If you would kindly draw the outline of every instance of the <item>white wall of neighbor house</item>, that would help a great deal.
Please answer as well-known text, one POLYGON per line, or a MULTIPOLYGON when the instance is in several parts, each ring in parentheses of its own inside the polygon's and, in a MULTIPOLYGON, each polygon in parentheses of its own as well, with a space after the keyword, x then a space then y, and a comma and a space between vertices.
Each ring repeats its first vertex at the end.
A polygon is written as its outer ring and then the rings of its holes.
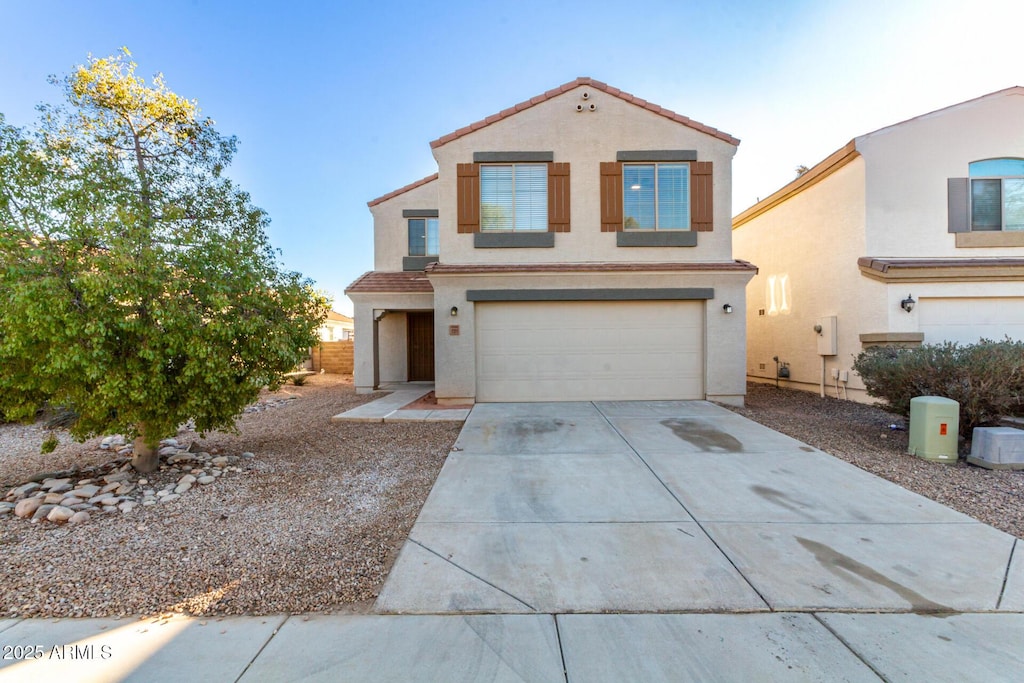
MULTIPOLYGON (((744 289, 750 276, 750 272, 649 273, 625 273, 596 272, 592 273, 575 273, 475 275, 431 275, 435 301, 435 349, 436 395, 441 402, 473 402, 476 397, 476 365, 475 304, 466 299, 467 290, 666 288, 712 287, 716 298, 707 301, 704 320, 705 347, 705 391, 707 399, 741 405, 745 394, 745 375, 741 360, 745 348, 744 289), (727 303, 733 306, 733 314, 725 314, 722 307, 727 303), (459 335, 450 335, 450 325, 459 325, 459 335), (459 308, 456 318, 449 315, 452 305, 459 308)), ((614 326, 615 320, 609 319, 608 326, 614 326)))
POLYGON ((822 317, 837 316, 837 355, 825 357, 826 377, 830 395, 835 393, 832 369, 850 372, 847 388, 851 398, 864 387, 852 370, 853 359, 862 349, 859 334, 887 331, 888 317, 884 309, 885 285, 862 276, 856 260, 865 253, 864 228, 865 165, 862 158, 855 158, 834 173, 732 231, 735 257, 755 263, 759 271, 746 288, 747 348, 747 375, 754 381, 776 381, 775 355, 790 368, 791 379, 782 383, 817 392, 821 383, 823 357, 818 354, 818 334, 813 329, 822 317))
POLYGON ((409 256, 408 247, 408 218, 402 216, 405 209, 438 209, 438 184, 436 180, 414 188, 370 208, 374 224, 374 270, 395 272, 403 270, 403 258, 409 256))
POLYGON ((962 257, 1007 256, 1006 248, 987 247, 957 248, 955 235, 948 232, 947 178, 967 178, 969 162, 1002 157, 1024 157, 1024 94, 1007 94, 964 103, 856 138, 856 145, 865 162, 867 239, 863 256, 962 257))
POLYGON ((587 86, 581 86, 433 149, 439 170, 440 222, 440 247, 443 263, 559 262, 608 262, 723 261, 732 259, 730 230, 731 200, 731 165, 736 146, 587 86), (488 151, 553 151, 555 162, 570 162, 571 232, 555 234, 554 248, 515 249, 475 249, 473 234, 457 234, 457 205, 456 178, 457 164, 473 162, 473 153, 488 151), (637 150, 696 150, 700 161, 713 161, 714 231, 698 233, 698 246, 691 248, 616 247, 616 233, 601 233, 600 217, 600 162, 616 161, 616 152, 637 150), (596 111, 576 112, 584 90, 591 95, 584 103, 595 105, 596 111))
POLYGON ((380 355, 380 382, 405 381, 407 361, 406 315, 398 311, 433 310, 433 296, 429 293, 351 293, 347 296, 353 301, 355 326, 353 379, 358 394, 372 391, 374 386, 373 331, 373 320, 383 311, 397 311, 384 316, 378 327, 378 347, 380 355))
POLYGON ((1008 336, 1013 339, 1024 341, 1024 285, 1020 282, 919 282, 887 285, 891 328, 895 331, 924 332, 924 343, 933 344, 951 340, 965 345, 977 343, 983 338, 999 341, 1008 336), (900 302, 911 294, 917 303, 909 314, 901 309, 900 302))

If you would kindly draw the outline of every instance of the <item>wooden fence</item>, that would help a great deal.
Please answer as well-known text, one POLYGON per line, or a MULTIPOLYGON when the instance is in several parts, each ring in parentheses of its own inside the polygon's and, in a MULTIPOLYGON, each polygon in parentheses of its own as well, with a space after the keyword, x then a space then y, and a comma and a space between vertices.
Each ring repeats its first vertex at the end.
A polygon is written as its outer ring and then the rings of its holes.
POLYGON ((352 339, 342 341, 324 342, 311 350, 312 362, 311 369, 316 372, 323 370, 327 373, 344 374, 352 374, 354 366, 354 345, 352 339))

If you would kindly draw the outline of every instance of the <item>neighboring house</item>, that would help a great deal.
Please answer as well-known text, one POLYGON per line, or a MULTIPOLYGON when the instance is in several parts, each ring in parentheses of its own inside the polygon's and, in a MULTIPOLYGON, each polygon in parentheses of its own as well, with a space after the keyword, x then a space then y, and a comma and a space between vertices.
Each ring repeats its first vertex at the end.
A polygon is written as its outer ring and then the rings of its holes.
POLYGON ((982 337, 1024 339, 1024 88, 1013 87, 859 136, 777 192, 736 216, 732 225, 735 256, 756 262, 760 271, 747 290, 748 374, 753 380, 776 380, 776 358, 789 366, 790 385, 819 391, 823 381, 831 395, 848 385, 850 399, 867 400, 860 379, 850 370, 855 356, 870 345, 915 345, 947 341, 976 342, 982 337))
POLYGON ((353 338, 354 327, 354 323, 352 318, 331 310, 318 331, 321 341, 328 342, 349 340, 353 338))
POLYGON ((731 166, 738 139, 589 78, 580 78, 431 142, 439 172, 368 203, 374 218, 375 267, 345 290, 356 308, 355 385, 363 393, 386 382, 433 381, 440 402, 647 399, 711 399, 740 405, 745 393, 744 290, 756 268, 733 259, 730 228, 731 166))

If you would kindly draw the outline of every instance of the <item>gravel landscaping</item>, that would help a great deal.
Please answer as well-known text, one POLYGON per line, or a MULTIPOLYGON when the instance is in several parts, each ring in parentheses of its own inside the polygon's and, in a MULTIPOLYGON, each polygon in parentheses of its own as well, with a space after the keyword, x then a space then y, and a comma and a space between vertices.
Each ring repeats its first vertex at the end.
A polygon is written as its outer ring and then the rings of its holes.
POLYGON ((1024 471, 996 471, 969 465, 962 459, 954 465, 929 462, 907 454, 908 435, 904 418, 876 407, 802 391, 776 388, 772 385, 750 383, 744 409, 732 409, 748 418, 807 443, 874 474, 973 517, 1019 538, 1024 538, 1024 471))
MULTIPOLYGON (((317 375, 300 387, 288 385, 272 395, 267 393, 237 421, 240 434, 212 433, 202 436, 186 430, 176 436, 180 445, 211 457, 179 466, 207 472, 214 458, 227 458, 222 474, 207 485, 193 484, 172 501, 92 513, 88 522, 67 525, 17 518, 11 511, 0 516, 1 586, 0 617, 62 617, 151 615, 172 612, 219 615, 329 611, 362 612, 369 609, 413 523, 462 425, 458 423, 331 423, 328 418, 377 397, 355 395, 349 376, 317 375)), ((38 472, 85 471, 119 459, 116 450, 101 450, 99 437, 80 445, 59 432, 60 445, 52 454, 40 455, 39 446, 48 431, 38 426, 0 425, 0 496, 38 472)), ((137 489, 173 487, 183 473, 164 467, 137 489)))
MULTIPOLYGON (((209 615, 368 611, 461 428, 461 423, 330 423, 330 417, 378 397, 355 395, 349 376, 316 375, 303 386, 287 386, 272 394, 267 392, 238 419, 239 434, 214 433, 201 436, 186 429, 177 435, 176 464, 142 477, 127 468, 116 447, 103 449, 99 437, 80 445, 58 431, 60 444, 52 454, 40 455, 39 446, 49 431, 37 425, 0 425, 0 496, 38 473, 76 472, 72 486, 93 478, 99 498, 125 492, 128 509, 98 500, 88 522, 72 524, 17 518, 11 507, 0 516, 0 586, 0 618, 156 615, 175 612, 209 615)), ((1024 472, 990 471, 960 462, 955 465, 933 464, 908 455, 904 419, 875 407, 754 383, 740 414, 1024 539, 1024 472)))

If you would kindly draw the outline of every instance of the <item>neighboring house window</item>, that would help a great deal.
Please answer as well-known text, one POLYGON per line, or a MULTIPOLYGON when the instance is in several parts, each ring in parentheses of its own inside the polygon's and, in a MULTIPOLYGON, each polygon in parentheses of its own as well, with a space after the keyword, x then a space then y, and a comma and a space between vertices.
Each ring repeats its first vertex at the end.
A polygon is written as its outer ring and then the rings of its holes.
POLYGON ((689 163, 627 164, 622 166, 624 198, 623 202, 624 230, 690 230, 690 198, 689 163))
POLYGON ((480 202, 480 230, 509 231, 548 231, 548 164, 530 164, 482 165, 479 170, 480 202))
POLYGON ((438 230, 438 218, 413 218, 408 220, 408 243, 410 256, 435 256, 439 254, 438 230))
POLYGON ((970 189, 970 218, 972 231, 1024 230, 1024 159, 1003 158, 974 162, 969 165, 970 189))

